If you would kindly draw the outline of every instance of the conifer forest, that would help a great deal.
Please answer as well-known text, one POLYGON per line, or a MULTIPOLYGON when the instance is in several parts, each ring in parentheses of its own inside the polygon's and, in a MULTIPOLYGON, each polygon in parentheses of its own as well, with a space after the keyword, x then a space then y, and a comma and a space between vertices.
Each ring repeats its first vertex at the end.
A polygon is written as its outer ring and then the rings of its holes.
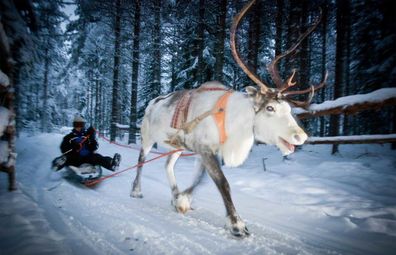
MULTIPOLYGON (((109 134, 112 140, 121 132, 129 132, 129 143, 135 143, 139 136, 139 127, 144 111, 150 100, 160 95, 178 90, 195 88, 207 81, 216 80, 235 90, 243 91, 245 86, 254 84, 236 63, 231 54, 229 39, 230 29, 233 17, 248 2, 241 0, 198 0, 194 1, 164 0, 131 1, 121 0, 110 1, 102 0, 25 0, 21 1, 1 0, 0 5, 0 19, 2 26, 3 40, 8 40, 8 45, 1 48, 1 75, 8 77, 13 87, 13 101, 16 131, 51 132, 63 126, 69 126, 74 115, 79 112, 102 133, 109 134)), ((391 0, 325 0, 313 1, 283 0, 261 0, 256 2, 241 23, 237 34, 238 48, 248 67, 270 86, 272 82, 267 66, 274 57, 285 51, 296 42, 301 34, 319 17, 320 22, 315 29, 299 46, 293 53, 278 62, 280 76, 286 79, 296 69, 294 80, 298 89, 306 89, 312 84, 319 84, 327 70, 329 75, 324 88, 316 92, 312 102, 320 103, 345 96, 369 93, 382 88, 396 87, 396 38, 395 3, 391 0)), ((395 99, 390 103, 351 115, 325 115, 302 120, 304 128, 313 136, 388 134, 396 132, 395 99)), ((6 100, 4 94, 2 98, 4 105, 6 100)))
POLYGON ((396 0, 0 0, 0 173, 0 195, 0 254, 197 254, 202 255, 225 254, 351 254, 394 255, 396 246, 396 0))

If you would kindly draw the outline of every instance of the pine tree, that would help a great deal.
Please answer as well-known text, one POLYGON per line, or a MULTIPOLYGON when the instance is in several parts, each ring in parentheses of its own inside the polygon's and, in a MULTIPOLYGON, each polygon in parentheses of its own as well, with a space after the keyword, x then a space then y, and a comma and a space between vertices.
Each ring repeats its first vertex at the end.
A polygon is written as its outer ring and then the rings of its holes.
MULTIPOLYGON (((337 34, 336 57, 336 67, 335 80, 333 90, 333 94, 334 98, 342 97, 342 92, 344 85, 345 80, 346 62, 346 50, 347 45, 346 34, 346 19, 348 14, 348 1, 342 0, 337 0, 337 34)), ((340 134, 340 119, 338 115, 330 115, 330 136, 336 136, 340 134)), ((334 144, 332 150, 332 154, 337 153, 338 151, 338 144, 334 144)))
POLYGON ((226 32, 226 24, 227 4, 227 0, 222 0, 218 2, 219 7, 218 5, 219 14, 217 18, 216 34, 215 51, 215 60, 214 75, 214 79, 215 79, 219 81, 223 81, 223 77, 224 57, 224 43, 226 32))
POLYGON ((137 110, 138 105, 137 98, 138 91, 139 69, 139 64, 140 58, 139 60, 140 38, 140 7, 141 5, 140 0, 135 0, 134 16, 134 20, 133 43, 132 62, 131 97, 130 122, 129 135, 129 139, 128 143, 136 143, 137 123, 138 119, 137 110))
POLYGON ((120 57, 120 53, 121 21, 121 0, 116 0, 115 5, 115 14, 114 33, 115 37, 114 42, 114 57, 113 78, 112 101, 111 115, 110 136, 110 141, 115 141, 117 130, 117 125, 119 122, 119 97, 120 93, 119 92, 120 88, 119 79, 120 57))

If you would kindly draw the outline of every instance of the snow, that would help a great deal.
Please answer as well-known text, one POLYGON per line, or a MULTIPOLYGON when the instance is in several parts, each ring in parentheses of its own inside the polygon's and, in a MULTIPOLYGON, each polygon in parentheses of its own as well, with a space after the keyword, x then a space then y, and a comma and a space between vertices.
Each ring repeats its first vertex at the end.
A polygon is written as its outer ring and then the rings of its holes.
POLYGON ((309 142, 328 141, 360 141, 365 140, 363 141, 374 140, 381 140, 392 139, 396 139, 396 134, 381 134, 379 135, 359 135, 343 136, 323 137, 309 137, 307 141, 309 144, 309 142))
MULTIPOLYGON (((322 111, 343 106, 353 105, 361 103, 375 103, 384 101, 392 98, 396 98, 396 88, 382 88, 366 94, 360 94, 342 97, 335 100, 326 101, 320 104, 311 104, 308 110, 310 112, 322 111)), ((293 113, 298 115, 307 112, 307 111, 301 108, 293 108, 293 113)))
MULTIPOLYGON (((148 163, 143 169, 142 185, 143 199, 134 199, 129 196, 132 181, 135 175, 133 170, 105 180, 94 188, 88 188, 63 178, 64 172, 50 172, 50 161, 60 154, 59 147, 63 134, 43 134, 31 136, 23 133, 17 141, 17 178, 18 190, 10 193, 5 190, 6 174, 0 174, 0 254, 7 254, 393 254, 396 247, 396 172, 395 151, 389 150, 389 146, 371 145, 350 145, 340 146, 340 155, 330 156, 331 147, 327 145, 306 145, 284 161, 279 151, 269 146, 255 146, 247 161, 240 168, 224 168, 224 172, 230 184, 233 200, 239 214, 251 232, 251 236, 241 239, 233 238, 225 228, 225 212, 221 197, 212 181, 207 176, 192 198, 193 211, 178 215, 171 205, 171 193, 164 168, 165 158, 148 163), (263 161, 267 170, 263 172, 263 161)), ((138 146, 133 149, 110 144, 101 138, 99 152, 105 155, 113 155, 116 151, 122 155, 121 170, 135 164, 138 157, 138 146)), ((194 157, 182 157, 176 165, 176 177, 181 191, 193 181, 194 157)), ((151 153, 148 158, 157 156, 151 153)), ((105 174, 112 174, 105 169, 105 174)))
POLYGON ((129 125, 122 124, 118 123, 116 123, 116 127, 122 129, 129 129, 129 125))

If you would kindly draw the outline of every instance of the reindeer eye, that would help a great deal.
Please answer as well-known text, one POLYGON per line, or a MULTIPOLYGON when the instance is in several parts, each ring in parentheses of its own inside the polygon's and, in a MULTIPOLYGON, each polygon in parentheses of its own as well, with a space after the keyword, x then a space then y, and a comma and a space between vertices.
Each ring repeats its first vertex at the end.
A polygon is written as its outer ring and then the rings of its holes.
POLYGON ((266 110, 269 112, 274 112, 275 110, 273 106, 266 106, 266 110))

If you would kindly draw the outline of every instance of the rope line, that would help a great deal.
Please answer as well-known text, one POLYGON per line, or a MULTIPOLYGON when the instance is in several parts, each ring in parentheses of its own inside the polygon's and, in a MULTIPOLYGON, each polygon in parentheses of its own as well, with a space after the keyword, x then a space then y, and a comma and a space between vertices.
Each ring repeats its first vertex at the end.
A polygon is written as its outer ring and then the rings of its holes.
MULTIPOLYGON (((150 152, 152 153, 160 155, 149 160, 144 161, 134 165, 134 166, 129 167, 122 170, 109 175, 104 176, 95 180, 89 180, 85 182, 85 186, 89 187, 97 184, 105 180, 118 175, 129 170, 140 167, 147 163, 175 153, 178 152, 183 151, 183 149, 177 149, 164 153, 152 151, 150 152)), ((100 135, 98 131, 98 136, 108 142, 108 143, 116 145, 121 147, 126 148, 132 149, 140 151, 140 149, 127 145, 122 144, 115 142, 109 141, 111 140, 107 138, 103 135, 100 135)), ((194 153, 189 153, 185 154, 181 154, 181 156, 192 156, 196 154, 194 153)))
POLYGON ((158 156, 148 160, 139 163, 135 165, 122 170, 106 176, 102 177, 98 179, 85 182, 84 184, 89 187, 90 186, 92 186, 109 178, 119 175, 119 174, 135 168, 137 168, 144 165, 145 164, 158 159, 172 154, 184 150, 182 149, 175 149, 177 150, 170 151, 166 153, 164 153, 158 156))
MULTIPOLYGON (((140 148, 137 148, 132 146, 126 145, 111 141, 111 140, 103 135, 100 135, 98 132, 98 136, 109 143, 112 144, 125 148, 127 148, 135 150, 140 151, 140 148)), ((184 157, 186 157, 195 155, 195 153, 183 153, 179 156, 184 157)), ((164 153, 156 151, 155 151, 150 151, 150 153, 156 154, 160 155, 164 153)))

